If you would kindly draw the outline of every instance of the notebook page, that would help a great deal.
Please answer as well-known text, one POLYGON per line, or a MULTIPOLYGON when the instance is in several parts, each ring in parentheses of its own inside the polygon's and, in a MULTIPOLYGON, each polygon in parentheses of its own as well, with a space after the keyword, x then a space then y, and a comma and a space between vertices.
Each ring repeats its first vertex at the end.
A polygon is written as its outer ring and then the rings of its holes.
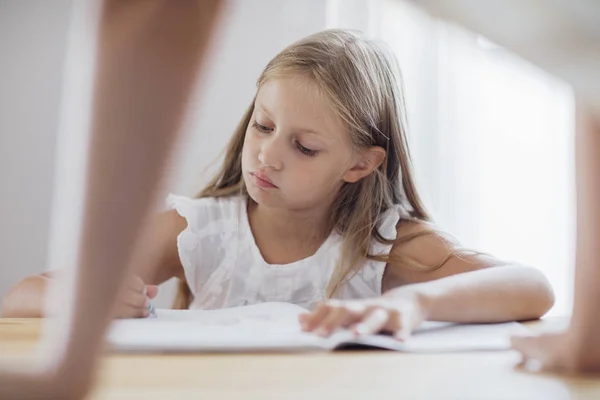
POLYGON ((157 310, 157 318, 119 320, 112 323, 107 339, 111 349, 123 351, 172 352, 195 351, 199 352, 250 351, 301 351, 322 349, 328 344, 321 338, 301 331, 297 316, 306 310, 298 306, 284 303, 264 303, 256 305, 211 311, 179 310, 157 310))

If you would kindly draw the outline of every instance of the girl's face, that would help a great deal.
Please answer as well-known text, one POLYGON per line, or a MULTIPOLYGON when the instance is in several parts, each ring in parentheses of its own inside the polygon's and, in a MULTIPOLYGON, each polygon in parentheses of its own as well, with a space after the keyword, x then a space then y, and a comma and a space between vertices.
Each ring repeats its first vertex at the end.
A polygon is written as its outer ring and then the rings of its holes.
POLYGON ((242 172, 249 195, 259 204, 269 207, 304 210, 330 203, 344 181, 348 181, 349 175, 356 158, 353 151, 348 131, 334 111, 330 102, 309 79, 297 77, 268 79, 258 91, 252 116, 246 132, 242 157, 242 172))

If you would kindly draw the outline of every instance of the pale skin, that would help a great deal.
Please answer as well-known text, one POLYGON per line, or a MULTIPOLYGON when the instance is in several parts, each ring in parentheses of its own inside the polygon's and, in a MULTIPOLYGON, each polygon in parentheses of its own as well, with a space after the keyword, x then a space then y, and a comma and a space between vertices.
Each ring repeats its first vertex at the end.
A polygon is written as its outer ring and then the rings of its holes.
MULTIPOLYGON (((345 182, 356 182, 371 173, 383 160, 386 151, 377 147, 354 151, 343 123, 338 119, 329 102, 307 78, 290 77, 268 80, 258 91, 254 113, 247 129, 242 158, 242 169, 250 197, 249 219, 256 242, 265 261, 271 264, 286 264, 305 258, 315 253, 326 237, 325 216, 336 190, 345 182), (264 185, 265 178, 272 185, 264 185)), ((506 263, 488 256, 451 257, 438 271, 420 272, 391 264, 387 266, 383 282, 384 295, 378 298, 349 301, 332 301, 321 304, 313 312, 300 317, 304 329, 326 335, 337 328, 348 327, 362 333, 391 331, 400 338, 406 337, 425 319, 465 322, 496 322, 539 318, 553 305, 553 293, 545 277, 535 269, 506 263)), ((186 226, 185 220, 172 210, 158 216, 151 231, 153 254, 162 254, 162 263, 150 262, 152 254, 136 260, 136 274, 147 284, 158 284, 174 276, 183 277, 183 269, 177 255, 176 237, 186 226)), ((437 265, 454 246, 436 236, 416 238, 403 245, 394 246, 392 251, 401 253, 428 265, 437 265)), ((425 223, 411 222, 399 224, 397 229, 399 237, 423 229, 425 223)), ((141 295, 139 290, 130 290, 130 295, 141 295)))
POLYGON ((600 118, 596 118, 590 113, 579 111, 576 139, 577 197, 577 244, 574 306, 570 326, 566 332, 555 334, 547 334, 536 337, 513 337, 512 346, 523 354, 521 365, 533 369, 561 371, 569 373, 588 372, 600 372, 600 318, 598 318, 598 307, 600 303, 600 247, 597 242, 600 235, 600 178, 597 173, 600 169, 600 118))
POLYGON ((0 399, 75 399, 85 397, 92 387, 106 329, 117 294, 127 270, 138 238, 154 202, 161 176, 171 148, 177 136, 184 111, 220 9, 220 1, 135 1, 105 0, 102 5, 91 129, 91 142, 85 191, 84 214, 78 247, 76 273, 69 282, 64 299, 67 309, 62 316, 63 325, 52 341, 57 350, 44 357, 40 364, 29 370, 0 370, 0 399))

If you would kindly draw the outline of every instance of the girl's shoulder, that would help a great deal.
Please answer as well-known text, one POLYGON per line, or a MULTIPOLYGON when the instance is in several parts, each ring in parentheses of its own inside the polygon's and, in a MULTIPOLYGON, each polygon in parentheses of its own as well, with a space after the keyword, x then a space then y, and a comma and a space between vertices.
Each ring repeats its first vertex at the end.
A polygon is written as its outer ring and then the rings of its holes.
POLYGON ((392 251, 396 253, 402 253, 410 258, 415 259, 424 264, 435 264, 449 252, 459 246, 458 241, 450 235, 438 228, 435 224, 425 221, 405 219, 400 220, 396 228, 397 236, 392 251))
POLYGON ((458 240, 448 233, 438 228, 435 224, 425 221, 404 221, 399 222, 397 229, 397 237, 390 253, 390 259, 387 270, 387 282, 385 286, 389 289, 398 286, 429 281, 443 278, 461 273, 497 266, 506 265, 506 262, 495 258, 489 255, 463 247, 458 240))

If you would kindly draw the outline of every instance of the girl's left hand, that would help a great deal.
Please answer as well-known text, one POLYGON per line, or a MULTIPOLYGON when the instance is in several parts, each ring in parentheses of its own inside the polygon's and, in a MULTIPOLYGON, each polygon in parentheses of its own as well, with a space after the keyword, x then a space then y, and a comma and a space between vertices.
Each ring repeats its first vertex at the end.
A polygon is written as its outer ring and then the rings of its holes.
POLYGON ((373 334, 383 332, 391 333, 397 340, 404 340, 424 321, 424 311, 415 296, 391 297, 383 297, 360 300, 332 300, 319 304, 313 312, 300 315, 300 323, 303 330, 307 332, 313 332, 321 336, 326 337, 333 333, 337 328, 348 328, 357 335, 373 334))

